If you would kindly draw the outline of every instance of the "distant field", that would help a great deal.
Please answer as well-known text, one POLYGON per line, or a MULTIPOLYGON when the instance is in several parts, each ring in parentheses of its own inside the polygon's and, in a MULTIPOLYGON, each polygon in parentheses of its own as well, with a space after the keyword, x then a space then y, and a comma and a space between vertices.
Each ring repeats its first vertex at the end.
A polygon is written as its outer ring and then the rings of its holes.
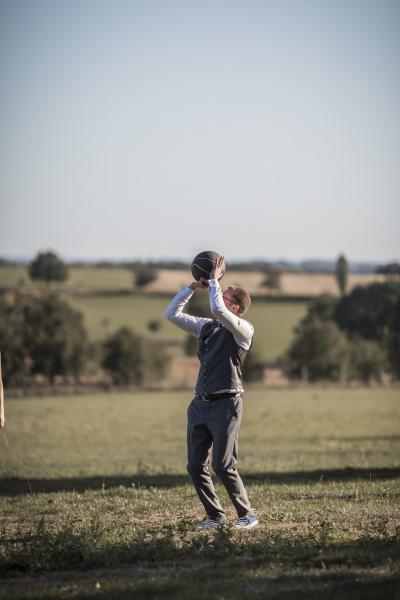
MULTIPOLYGON (((161 316, 170 299, 141 295, 130 296, 110 296, 72 297, 68 299, 77 309, 83 313, 90 337, 98 341, 122 325, 127 325, 140 334, 149 334, 147 327, 148 322, 153 319, 161 320, 161 330, 152 336, 160 338, 182 340, 186 333, 172 325, 161 316)), ((304 302, 288 303, 255 301, 246 316, 255 326, 256 332, 254 347, 266 361, 274 359, 286 349, 291 340, 293 329, 305 312, 307 304, 304 302)))
MULTIPOLYGON (((118 291, 131 291, 133 284, 133 276, 128 270, 124 269, 81 267, 70 269, 70 275, 67 281, 62 284, 63 289, 83 292, 101 290, 118 291)), ((281 293, 290 296, 312 296, 324 293, 338 294, 338 289, 334 275, 326 274, 287 273, 283 274, 281 282, 282 286, 281 293)), ((189 282, 191 278, 189 271, 180 271, 160 270, 157 280, 148 287, 145 291, 161 293, 172 293, 181 286, 189 282)), ((261 273, 232 272, 228 270, 223 280, 225 285, 239 285, 246 288, 252 295, 261 295, 266 294, 266 290, 260 287, 263 277, 261 273)), ((0 287, 11 288, 31 285, 26 269, 22 267, 13 267, 1 266, 0 271, 0 287)), ((374 281, 384 281, 384 275, 355 275, 349 274, 349 290, 356 285, 365 285, 374 281)))
POLYGON ((245 395, 245 407, 240 439, 239 468, 260 521, 258 528, 239 533, 230 526, 236 516, 220 483, 217 488, 231 524, 220 532, 194 532, 194 527, 204 515, 185 469, 186 456, 185 441, 187 393, 129 393, 8 400, 6 407, 6 428, 0 432, 0 598, 6 600, 111 598, 117 600, 164 598, 174 600, 271 599, 288 600, 393 600, 399 597, 400 573, 399 503, 400 451, 400 393, 398 389, 312 389, 252 390, 245 395))
MULTIPOLYGON (((104 268, 81 267, 77 268, 69 268, 69 278, 63 283, 61 287, 77 291, 87 289, 94 290, 102 289, 105 290, 131 290, 133 279, 132 273, 125 269, 111 268, 104 268)), ((0 266, 0 287, 10 288, 31 286, 32 284, 25 267, 16 267, 0 266)))
MULTIPOLYGON (((185 334, 162 319, 162 314, 169 300, 180 287, 191 280, 190 272, 160 270, 157 280, 146 289, 150 294, 134 294, 132 285, 133 279, 132 273, 125 269, 81 267, 70 269, 70 275, 67 281, 62 284, 63 291, 76 308, 84 314, 86 323, 91 339, 100 340, 124 324, 141 334, 148 333, 147 325, 150 320, 161 319, 163 323, 158 334, 152 334, 154 338, 181 340, 185 334), (113 292, 117 295, 93 295, 97 292, 113 292), (165 299, 152 294, 165 294, 165 299)), ((264 302, 256 297, 265 293, 260 286, 263 274, 257 273, 230 272, 229 269, 223 280, 224 285, 241 285, 251 292, 255 300, 248 314, 248 319, 256 326, 255 348, 265 360, 272 360, 284 352, 291 340, 293 329, 304 314, 307 306, 307 302, 284 303, 277 301, 264 302)), ((338 293, 334 275, 312 274, 283 274, 282 279, 282 293, 288 296, 314 296, 323 292, 338 293)), ((25 268, 2 266, 0 270, 0 288, 26 288, 31 285, 25 268)), ((382 276, 365 276, 349 275, 349 286, 383 280, 382 276)))

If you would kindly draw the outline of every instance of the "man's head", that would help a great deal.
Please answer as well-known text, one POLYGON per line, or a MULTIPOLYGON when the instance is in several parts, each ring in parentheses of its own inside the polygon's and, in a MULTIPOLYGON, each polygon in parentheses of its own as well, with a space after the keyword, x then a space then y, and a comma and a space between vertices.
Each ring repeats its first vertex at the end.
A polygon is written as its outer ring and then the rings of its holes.
POLYGON ((249 293, 243 289, 238 287, 229 286, 223 293, 223 297, 225 305, 233 314, 238 315, 243 315, 247 311, 251 304, 251 299, 249 293))

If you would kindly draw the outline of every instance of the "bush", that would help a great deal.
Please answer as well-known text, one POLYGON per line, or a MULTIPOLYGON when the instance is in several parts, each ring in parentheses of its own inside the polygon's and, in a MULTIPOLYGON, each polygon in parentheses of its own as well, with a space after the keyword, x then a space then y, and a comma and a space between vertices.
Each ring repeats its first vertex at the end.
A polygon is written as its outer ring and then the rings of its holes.
POLYGON ((169 356, 163 346, 159 343, 144 339, 136 334, 127 327, 122 327, 108 338, 104 343, 103 347, 104 353, 102 363, 103 368, 110 373, 114 384, 119 385, 139 385, 147 384, 159 381, 165 375, 169 362, 169 356))
POLYGON ((243 380, 246 382, 258 382, 262 381, 264 372, 264 363, 259 354, 256 350, 250 350, 247 355, 243 367, 243 380))
POLYGON ((356 338, 349 343, 349 378, 363 381, 364 383, 368 383, 372 380, 381 381, 382 373, 387 363, 387 359, 383 350, 376 342, 360 338, 356 338))
POLYGON ((140 266, 135 269, 134 274, 134 283, 135 287, 142 288, 148 285, 157 279, 158 275, 157 270, 151 267, 145 266, 140 266))
POLYGON ((348 343, 345 335, 336 325, 333 321, 324 321, 320 319, 313 319, 301 324, 295 331, 295 337, 288 351, 285 362, 285 370, 289 377, 314 381, 322 379, 337 381, 343 378, 345 374, 348 360, 348 343))
POLYGON ((103 368, 110 373, 113 381, 117 385, 126 384, 131 384, 142 385, 144 378, 144 359, 143 354, 142 339, 127 327, 122 327, 109 337, 104 343, 104 356, 102 362, 103 368))

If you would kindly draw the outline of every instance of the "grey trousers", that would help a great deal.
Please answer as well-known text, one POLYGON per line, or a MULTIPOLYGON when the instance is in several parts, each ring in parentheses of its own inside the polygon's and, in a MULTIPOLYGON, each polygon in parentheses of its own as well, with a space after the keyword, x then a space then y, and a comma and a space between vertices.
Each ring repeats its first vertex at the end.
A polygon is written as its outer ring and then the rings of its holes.
POLYGON ((209 471, 210 451, 212 446, 212 467, 223 483, 237 512, 239 518, 248 515, 254 515, 254 511, 251 507, 244 485, 236 469, 238 446, 238 435, 242 414, 242 399, 241 396, 207 402, 194 398, 188 408, 188 425, 187 432, 188 460, 187 469, 192 478, 195 488, 209 518, 218 519, 225 517, 225 512, 217 496, 209 471))

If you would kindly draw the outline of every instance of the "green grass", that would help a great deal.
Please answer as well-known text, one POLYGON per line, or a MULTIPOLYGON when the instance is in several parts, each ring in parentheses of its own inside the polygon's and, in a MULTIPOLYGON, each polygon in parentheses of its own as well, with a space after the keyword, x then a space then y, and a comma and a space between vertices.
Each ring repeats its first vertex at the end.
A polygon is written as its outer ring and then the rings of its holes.
POLYGON ((122 326, 128 326, 138 333, 143 334, 149 334, 147 325, 150 320, 157 319, 161 322, 161 328, 159 332, 159 337, 180 340, 186 335, 163 318, 163 313, 168 303, 168 299, 138 294, 140 295, 100 296, 75 297, 67 299, 76 309, 83 313, 90 338, 94 340, 101 340, 109 334, 122 326))
MULTIPOLYGON (((70 267, 68 278, 61 284, 62 288, 77 290, 88 288, 94 291, 99 290, 108 290, 112 291, 121 290, 132 290, 133 282, 133 275, 128 269, 118 268, 73 267, 70 267)), ((43 283, 32 283, 28 274, 27 268, 22 266, 0 266, 0 287, 9 288, 22 288, 25 286, 43 287, 43 283)))
POLYGON ((274 360, 286 351, 292 339, 294 328, 305 314, 308 304, 305 302, 287 303, 278 301, 274 302, 266 302, 261 300, 253 301, 251 308, 245 317, 255 326, 254 349, 266 360, 274 360))
MULTIPOLYGON (((100 340, 122 325, 127 325, 140 334, 148 334, 147 323, 153 319, 161 320, 161 328, 154 338, 183 340, 186 334, 181 330, 165 320, 162 315, 172 296, 164 298, 140 295, 74 297, 69 299, 75 308, 84 314, 86 324, 90 337, 95 340, 100 340)), ((256 331, 255 340, 255 348, 260 354, 263 359, 270 360, 274 359, 285 351, 290 342, 294 327, 306 311, 307 303, 288 303, 255 301, 246 316, 255 326, 256 331)))
MULTIPOLYGON (((310 389, 252 390, 245 396, 245 410, 241 433, 239 468, 261 522, 257 529, 240 533, 229 527, 221 532, 193 533, 193 525, 204 516, 185 470, 185 425, 188 393, 129 393, 67 397, 14 399, 7 402, 7 427, 0 432, 0 598, 131 598, 216 599, 269 598, 397 598, 399 593, 400 541, 399 474, 400 438, 399 434, 400 398, 399 389, 310 389)), ((235 518, 223 488, 217 486, 231 521, 235 518)))
MULTIPOLYGON (((61 286, 69 291, 96 290, 107 290, 117 295, 101 295, 71 296, 67 291, 66 298, 73 306, 84 314, 86 326, 91 339, 97 341, 101 340, 121 326, 129 326, 140 334, 149 334, 147 323, 155 318, 162 322, 160 332, 151 335, 155 339, 183 341, 185 333, 167 322, 162 316, 163 312, 173 295, 172 293, 163 298, 145 294, 116 294, 120 290, 132 291, 132 276, 127 269, 80 267, 70 269, 69 278, 61 286)), ((293 329, 304 314, 307 306, 307 302, 266 302, 259 299, 255 299, 246 317, 255 325, 256 331, 254 347, 264 360, 274 360, 288 348, 292 335, 293 329)), ((0 287, 22 289, 31 284, 25 267, 0 266, 0 287)))

